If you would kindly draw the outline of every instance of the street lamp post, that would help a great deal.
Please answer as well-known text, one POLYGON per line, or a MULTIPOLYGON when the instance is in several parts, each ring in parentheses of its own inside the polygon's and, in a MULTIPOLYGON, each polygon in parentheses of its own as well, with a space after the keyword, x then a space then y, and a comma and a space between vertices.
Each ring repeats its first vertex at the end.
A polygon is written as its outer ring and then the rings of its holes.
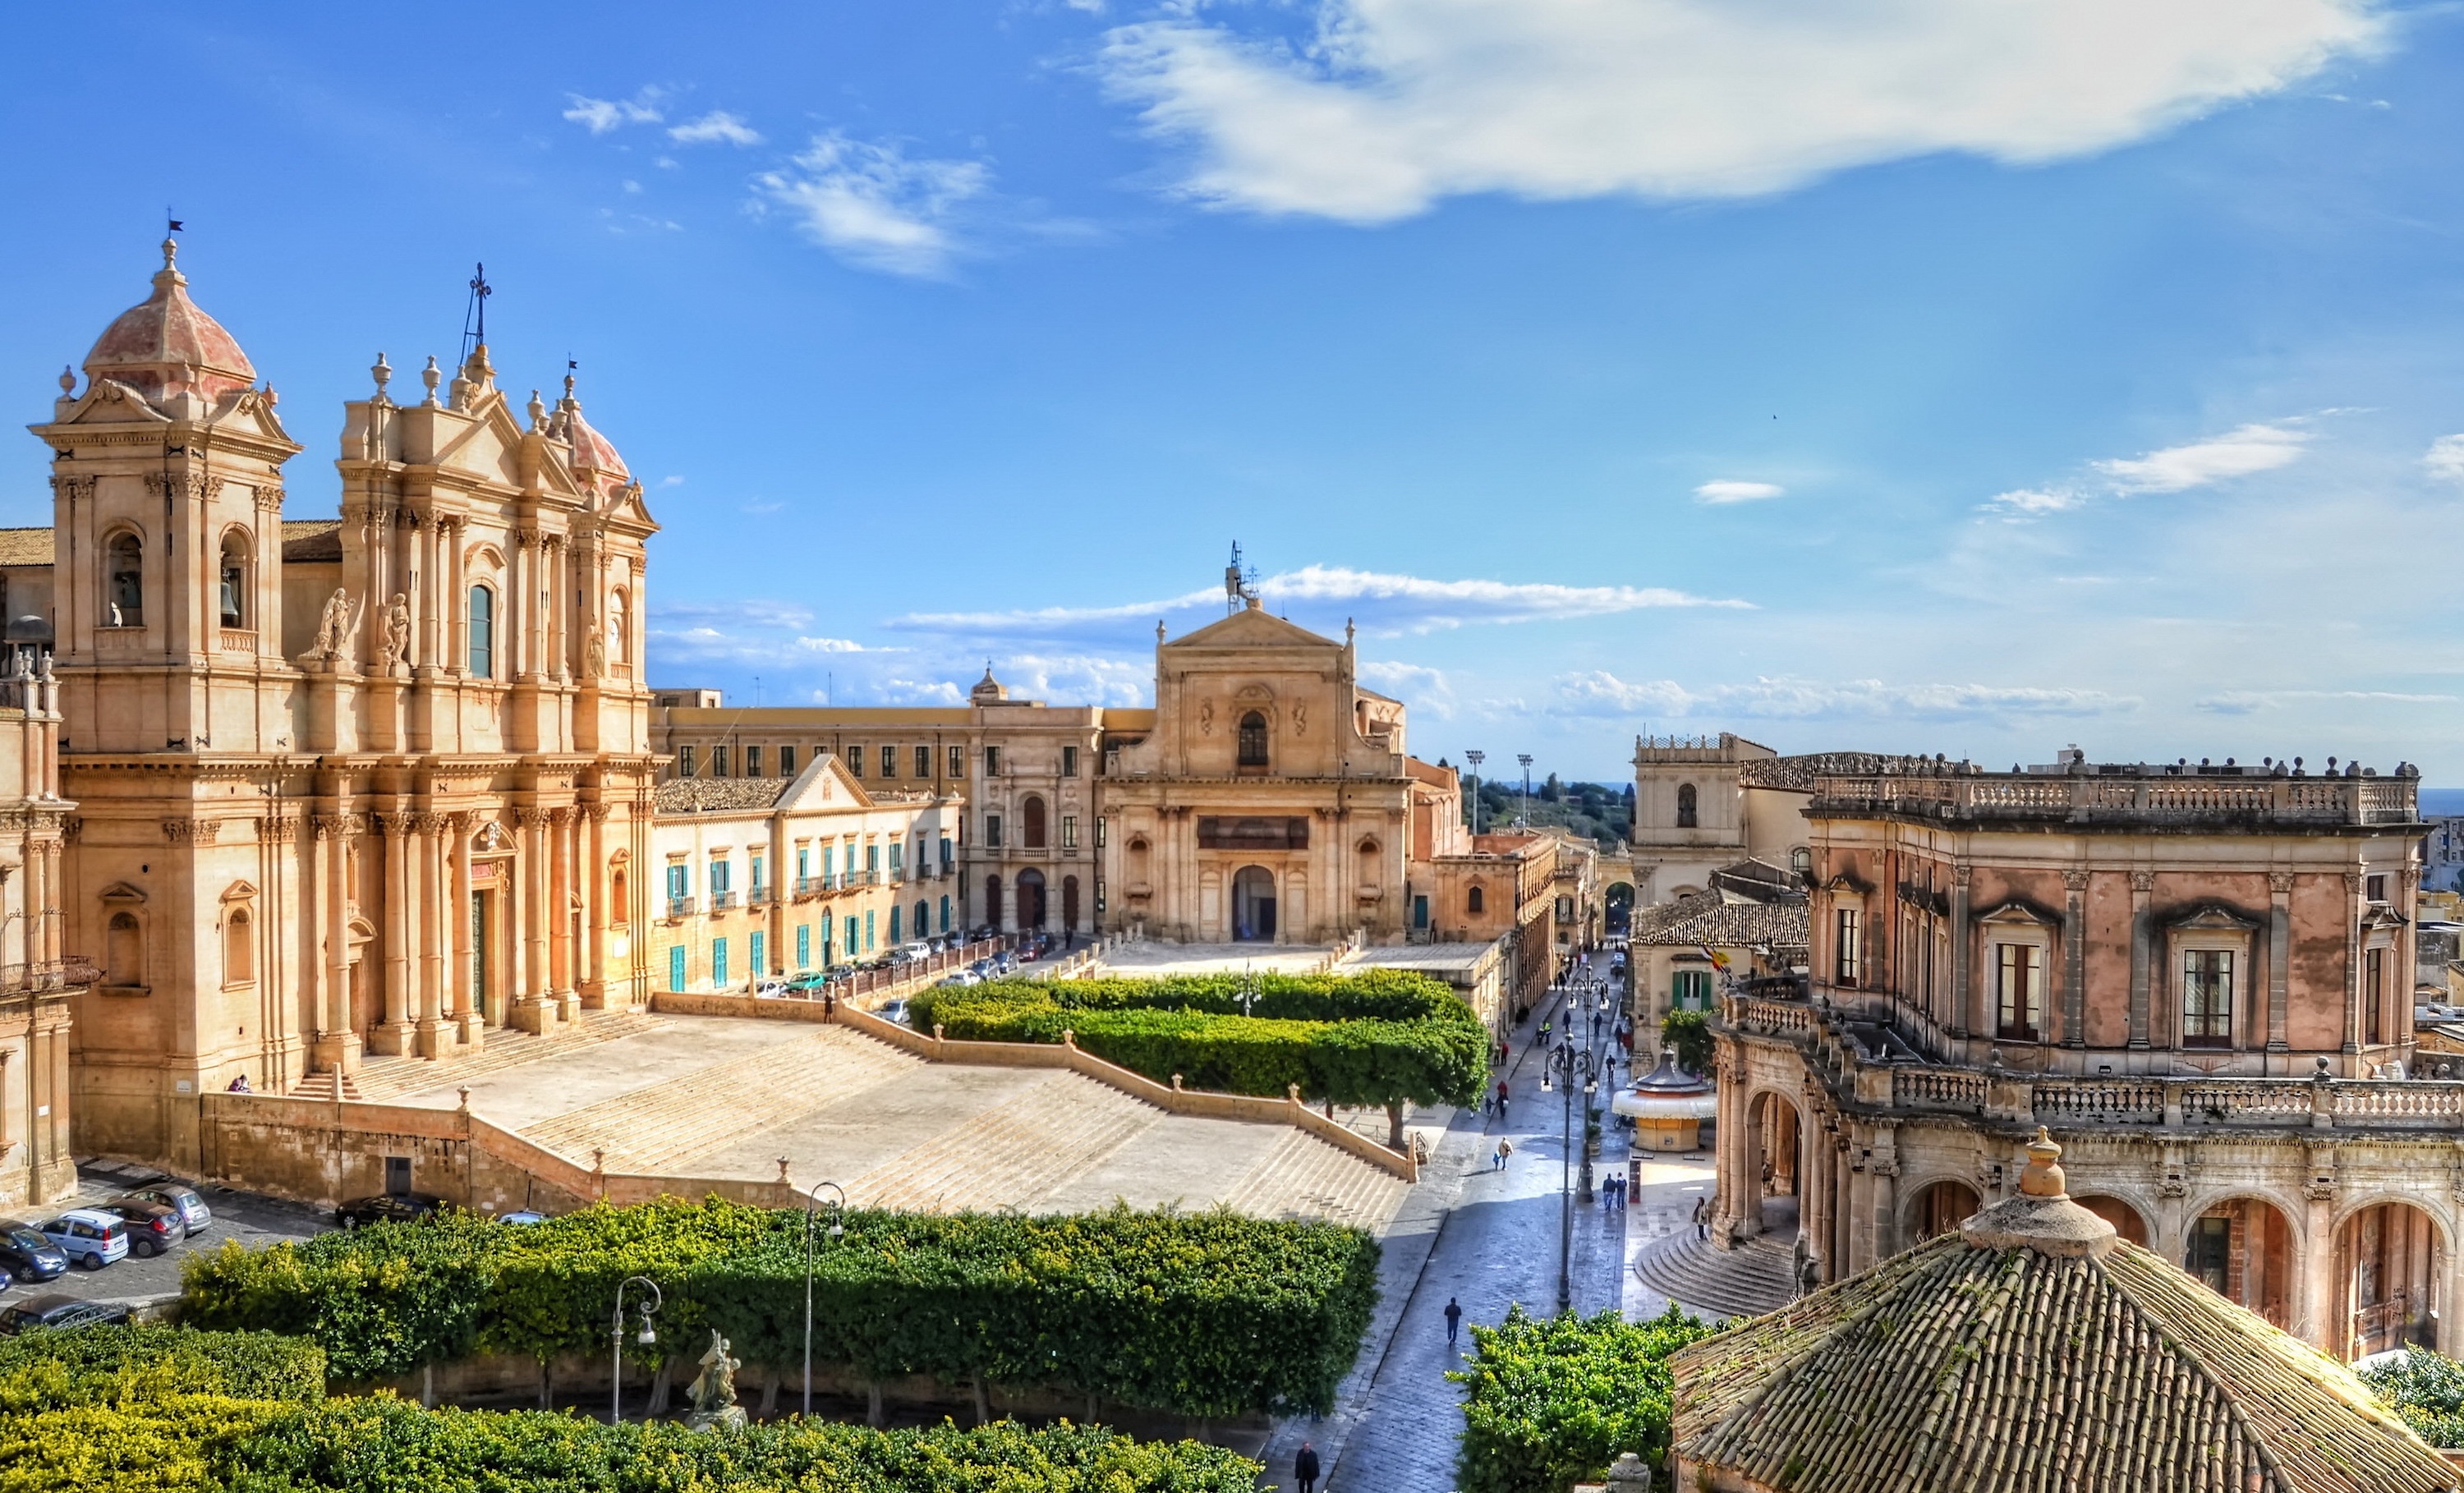
POLYGON ((621 1423, 622 1356, 625 1299, 627 1289, 638 1285, 649 1292, 648 1302, 636 1301, 639 1317, 638 1343, 644 1346, 655 1345, 657 1338, 649 1320, 663 1306, 663 1296, 655 1282, 645 1276, 632 1276, 619 1284, 612 1322, 613 1364, 610 1424, 621 1423))
POLYGON ((1475 749, 1466 751, 1463 755, 1473 769, 1472 832, 1476 838, 1479 832, 1479 768, 1485 760, 1485 751, 1475 749))
POLYGON ((813 1250, 813 1226, 822 1190, 826 1188, 837 1196, 832 1203, 833 1215, 828 1233, 833 1241, 844 1235, 842 1219, 846 1203, 845 1191, 832 1181, 817 1182, 809 1191, 805 1232, 805 1277, 803 1340, 803 1414, 809 1418, 811 1412, 811 1379, 814 1257, 813 1250))
MULTIPOLYGON (((1580 1079, 1588 1123, 1591 1097, 1596 1092, 1594 1053, 1587 1049, 1576 1051, 1570 1036, 1550 1055, 1541 1085, 1545 1093, 1551 1086, 1551 1075, 1563 1093, 1563 1115, 1561 1123, 1561 1236, 1557 1306, 1561 1313, 1571 1309, 1571 1231, 1573 1202, 1573 1175, 1574 1137, 1572 1131, 1572 1110, 1576 1080, 1580 1079)), ((1585 1193, 1588 1197, 1591 1173, 1587 1144, 1582 1168, 1585 1193)))
POLYGON ((1522 802, 1520 813, 1520 822, 1523 827, 1529 827, 1529 801, 1530 794, 1530 767, 1534 758, 1529 754, 1518 754, 1518 760, 1523 769, 1523 780, 1522 802))

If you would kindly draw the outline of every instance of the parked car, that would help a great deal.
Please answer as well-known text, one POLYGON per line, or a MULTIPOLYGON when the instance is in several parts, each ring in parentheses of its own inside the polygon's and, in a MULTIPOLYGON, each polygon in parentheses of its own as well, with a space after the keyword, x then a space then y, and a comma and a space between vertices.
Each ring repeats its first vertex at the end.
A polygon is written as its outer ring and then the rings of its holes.
POLYGON ((125 1324, 131 1320, 132 1310, 126 1304, 88 1301, 55 1292, 39 1295, 0 1307, 0 1335, 13 1336, 33 1329, 70 1330, 93 1326, 125 1324))
POLYGON ((98 1205, 96 1211, 112 1214, 127 1222, 131 1252, 142 1258, 154 1258, 184 1240, 187 1236, 177 1210, 159 1204, 134 1199, 121 1198, 98 1205))
POLYGON ((755 983, 751 994, 758 999, 780 999, 786 996, 790 988, 786 981, 771 979, 755 983))
POLYGON ((19 1282, 39 1283, 56 1279, 67 1271, 70 1262, 67 1254, 32 1225, 18 1220, 0 1220, 0 1266, 19 1282))
POLYGON ((407 1193, 381 1195, 354 1199, 343 1203, 335 1210, 336 1222, 345 1228, 388 1221, 406 1222, 423 1219, 449 1207, 445 1199, 431 1195, 407 1193))
POLYGON ((131 1247, 130 1230, 125 1220, 113 1214, 95 1209, 72 1209, 39 1226, 39 1233, 65 1252, 76 1264, 92 1271, 127 1257, 131 1247))
POLYGON ((543 1222, 547 1220, 548 1216, 539 1212, 525 1209, 507 1213, 498 1216, 498 1221, 512 1225, 530 1225, 543 1222))
POLYGON ((870 1013, 886 1021, 901 1024, 908 1024, 909 1011, 907 999, 901 998, 888 1000, 870 1013))
POLYGON ((137 1200, 160 1204, 174 1209, 179 1213, 186 1235, 193 1236, 209 1226, 213 1219, 212 1211, 196 1189, 185 1183, 170 1179, 165 1179, 128 1190, 119 1200, 137 1200))

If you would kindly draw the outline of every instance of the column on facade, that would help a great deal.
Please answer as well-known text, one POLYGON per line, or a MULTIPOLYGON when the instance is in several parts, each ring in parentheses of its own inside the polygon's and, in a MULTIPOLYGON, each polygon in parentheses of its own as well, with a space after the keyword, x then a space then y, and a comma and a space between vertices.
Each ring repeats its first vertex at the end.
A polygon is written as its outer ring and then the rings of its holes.
POLYGON ((1964 862, 1954 864, 1950 892, 1952 1008, 1954 1015, 1953 1038, 1964 1040, 1973 1032, 1990 1029, 1981 1012, 1971 1010, 1972 964, 1970 949, 1970 867, 1964 862))
POLYGON ((547 934, 549 915, 549 850, 547 811, 539 807, 517 810, 522 831, 521 880, 523 894, 518 918, 523 945, 522 1000, 536 1004, 543 1001, 549 987, 547 934))
POLYGON ((2064 871, 2066 898, 2063 931, 2063 964, 2062 1045, 2073 1048, 2083 1048, 2085 1036, 2084 1004, 2084 894, 2089 883, 2089 873, 2083 868, 2072 868, 2064 871))
POLYGON ((65 846, 56 840, 43 843, 39 864, 41 875, 38 901, 29 915, 39 918, 41 933, 41 961, 57 961, 63 957, 64 932, 62 915, 58 907, 58 890, 64 884, 61 865, 65 846))
POLYGON ((416 651, 411 662, 418 668, 432 669, 438 661, 439 564, 441 525, 431 514, 419 515, 418 539, 420 552, 416 567, 418 595, 412 600, 417 611, 416 651))
POLYGON ((449 672, 459 674, 467 668, 468 653, 465 636, 467 597, 462 519, 441 517, 438 525, 447 592, 443 625, 445 657, 441 661, 449 672))
POLYGON ((320 823, 320 839, 325 839, 327 961, 328 972, 325 1031, 335 1034, 348 1034, 351 1030, 348 906, 349 861, 353 845, 353 816, 346 810, 320 823))
POLYGON ((376 1036, 377 1050, 391 1053, 405 1052, 404 1029, 411 1023, 410 980, 412 922, 407 874, 408 815, 398 810, 380 817, 384 847, 385 951, 383 1024, 376 1036))
POLYGON ((551 990, 561 1003, 574 998, 573 893, 575 810, 569 806, 550 810, 546 833, 551 851, 549 865, 548 923, 551 990))
POLYGON ((416 817, 409 842, 412 859, 409 869, 417 999, 419 1048, 423 1056, 438 1056, 452 1041, 446 1028, 440 915, 441 909, 438 832, 443 823, 441 816, 424 813, 416 817))
POLYGON ((2134 1051, 2145 1052, 2150 1044, 2151 931, 2149 910, 2154 873, 2138 869, 2132 872, 2130 982, 2128 1016, 2128 1047, 2134 1051))
POLYGON ((496 665, 500 678, 514 679, 528 671, 528 634, 531 629, 528 592, 532 582, 534 533, 517 529, 512 534, 502 595, 497 601, 503 615, 496 621, 497 635, 493 643, 502 662, 496 665))
MULTIPOLYGON (((2361 923, 2368 909, 2362 897, 2362 880, 2358 873, 2347 871, 2344 876, 2347 907, 2345 922, 2344 994, 2344 1015, 2342 1049, 2344 1054, 2358 1054, 2363 1028, 2362 1018, 2363 985, 2362 975, 2363 948, 2361 923)), ((2366 1076, 2357 1065, 2344 1075, 2348 1077, 2366 1076)))
POLYGON ((446 909, 452 959, 450 975, 450 1007, 461 1024, 461 1041, 476 1043, 485 1020, 476 998, 472 937, 472 908, 471 815, 457 814, 449 817, 447 830, 451 842, 451 895, 446 909))
POLYGON ((2300 1284, 2296 1334, 2315 1348, 2342 1360, 2344 1333, 2337 1306, 2336 1254, 2333 1236, 2332 1197, 2313 1196, 2307 1197, 2300 1255, 2300 1284))
POLYGON ((2266 1021, 2266 1049, 2271 1053, 2289 1052, 2287 1022, 2290 952, 2290 895, 2293 880, 2291 871, 2276 870, 2270 872, 2271 907, 2270 917, 2268 988, 2266 1021))
POLYGON ((584 908, 584 942, 582 956, 583 985, 591 1002, 604 1009, 608 1005, 605 954, 607 938, 609 867, 604 829, 609 807, 603 801, 583 806, 586 823, 583 866, 580 882, 584 908))

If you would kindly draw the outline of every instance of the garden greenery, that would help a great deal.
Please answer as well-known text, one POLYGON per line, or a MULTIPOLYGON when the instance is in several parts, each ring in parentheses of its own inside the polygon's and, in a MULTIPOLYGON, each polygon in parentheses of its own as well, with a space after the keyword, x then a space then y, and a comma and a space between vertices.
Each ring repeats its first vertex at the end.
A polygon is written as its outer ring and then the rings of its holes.
POLYGON ((1672 1383, 1665 1360, 1672 1352, 1717 1330, 1671 1306, 1658 1318, 1630 1323, 1612 1310, 1585 1319, 1570 1313, 1551 1318, 1528 1316, 1518 1305, 1499 1327, 1472 1327, 1476 1350, 1468 1369, 1448 1374, 1469 1388, 1456 1472, 1459 1493, 1557 1493, 1574 1481, 1598 1481, 1619 1453, 1636 1452, 1648 1465, 1661 1466, 1668 1452, 1672 1383))
POLYGON ((1136 979, 998 980, 971 987, 935 987, 910 1001, 918 1027, 940 1026, 949 1039, 1058 1043, 1067 1030, 1089 1052, 1164 1084, 1178 1074, 1191 1088, 1280 1098, 1295 1084, 1307 1100, 1356 1106, 1476 1105, 1485 1085, 1492 1042, 1477 1015, 1444 983, 1414 972, 1384 970, 1346 976, 1216 975, 1136 979), (1243 1013, 1243 988, 1253 997, 1243 1013))
MULTIPOLYGON (((876 1382, 907 1374, 1068 1391, 1133 1406, 1199 1416, 1325 1412, 1356 1353, 1375 1298, 1376 1244, 1364 1231, 1323 1222, 1266 1221, 1230 1214, 1120 1209, 1044 1217, 847 1212, 841 1238, 820 1234, 814 1252, 814 1359, 876 1382)), ((198 1328, 269 1330, 304 1338, 323 1349, 333 1374, 351 1381, 393 1376, 483 1351, 552 1359, 605 1350, 619 1283, 645 1274, 661 1288, 660 1347, 701 1344, 715 1328, 746 1362, 784 1367, 802 1363, 807 1216, 712 1201, 600 1207, 518 1228, 465 1216, 373 1227, 251 1251, 233 1242, 187 1263, 183 1319, 198 1328)))
POLYGON ((608 1425, 564 1414, 428 1411, 390 1396, 325 1400, 315 1346, 264 1336, 101 1327, 72 1332, 35 1331, 0 1349, 0 1493, 1248 1493, 1259 1466, 1228 1451, 1193 1442, 1145 1444, 1102 1429, 1064 1424, 1039 1431, 1005 1422, 979 1428, 886 1431, 797 1418, 713 1434, 671 1423, 608 1425))
POLYGON ((2464 1364, 2435 1352, 2416 1348, 2408 1350, 2403 1356, 2361 1371, 2363 1381, 2431 1446, 2442 1448, 2464 1448, 2464 1364))

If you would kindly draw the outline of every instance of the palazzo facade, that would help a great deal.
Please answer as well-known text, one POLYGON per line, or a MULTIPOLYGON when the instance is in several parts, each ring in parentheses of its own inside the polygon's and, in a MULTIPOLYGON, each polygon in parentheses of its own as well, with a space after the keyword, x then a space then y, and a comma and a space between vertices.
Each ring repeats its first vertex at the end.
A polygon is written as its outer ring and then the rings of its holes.
POLYGON ((2054 767, 2004 774, 1926 758, 1824 757, 1812 785, 1811 977, 1739 980, 1720 999, 1719 1241, 1796 1227, 1814 1279, 1837 1280, 1924 1240, 2010 1194, 2013 1148, 2043 1124, 2062 1142, 2074 1197, 2277 1325, 2348 1357, 2414 1342, 2455 1352, 2464 1296, 2464 1080, 2415 1044, 2412 1015, 2418 857, 2417 775, 2289 765, 2092 764, 2073 751, 2054 767))
POLYGON ((584 420, 570 376, 555 404, 500 391, 484 342, 451 371, 429 363, 399 398, 381 355, 368 397, 344 404, 340 434, 341 518, 286 520, 283 468, 299 450, 237 341, 190 299, 168 241, 149 297, 110 323, 35 433, 54 452, 50 572, 11 565, 10 607, 49 621, 59 690, 61 793, 73 800, 55 898, 65 944, 99 965, 98 983, 76 999, 72 1059, 77 1148, 182 1165, 194 1159, 198 1092, 245 1079, 257 1092, 346 1092, 365 1054, 437 1056, 481 1043, 491 1026, 543 1031, 589 1007, 641 1004, 650 985, 642 962, 653 780, 640 631, 650 516, 618 452, 584 420))

